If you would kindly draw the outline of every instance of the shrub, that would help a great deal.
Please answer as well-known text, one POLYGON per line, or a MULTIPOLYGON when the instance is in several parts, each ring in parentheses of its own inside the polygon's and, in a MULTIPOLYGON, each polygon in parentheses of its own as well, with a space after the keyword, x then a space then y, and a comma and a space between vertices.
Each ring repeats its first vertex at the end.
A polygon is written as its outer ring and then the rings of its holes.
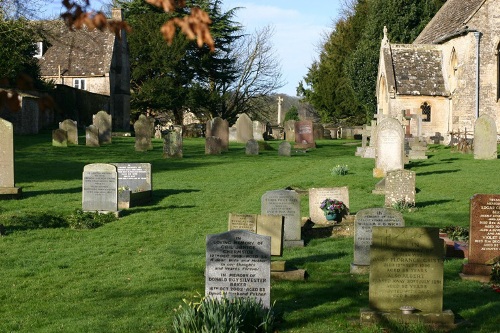
POLYGON ((498 283, 500 283, 500 261, 497 261, 492 267, 491 278, 491 282, 498 283))
POLYGON ((334 167, 331 170, 332 175, 337 176, 335 175, 340 175, 342 176, 347 174, 349 170, 348 167, 348 165, 338 165, 334 167))
POLYGON ((173 323, 174 332, 179 333, 193 333, 197 332, 210 333, 266 333, 274 332, 274 327, 276 324, 276 317, 272 308, 268 309, 263 307, 262 303, 254 299, 246 298, 240 298, 230 299, 226 298, 216 299, 208 297, 203 297, 199 303, 194 303, 183 300, 185 304, 180 306, 176 311, 173 323))
POLYGON ((468 241, 469 237, 469 230, 466 228, 458 226, 445 226, 447 227, 440 228, 440 232, 446 233, 448 237, 452 240, 457 241, 468 241))
POLYGON ((112 222, 117 220, 117 217, 112 213, 105 214, 101 214, 97 212, 85 212, 80 209, 76 209, 74 213, 67 218, 69 226, 74 229, 92 229, 97 228, 107 223, 112 222))

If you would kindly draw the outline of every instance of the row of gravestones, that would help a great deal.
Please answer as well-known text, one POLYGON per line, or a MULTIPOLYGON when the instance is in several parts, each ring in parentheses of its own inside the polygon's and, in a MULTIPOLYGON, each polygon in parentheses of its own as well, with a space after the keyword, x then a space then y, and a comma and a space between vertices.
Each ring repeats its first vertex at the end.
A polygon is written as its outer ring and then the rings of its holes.
MULTIPOLYGON (((102 144, 111 144, 111 139, 112 117, 104 111, 99 111, 97 114, 93 115, 93 122, 90 126, 86 127, 86 146, 98 147, 102 144)), ((77 122, 70 119, 67 119, 59 123, 59 128, 52 131, 52 146, 65 147, 69 145, 78 145, 78 131, 77 122)))

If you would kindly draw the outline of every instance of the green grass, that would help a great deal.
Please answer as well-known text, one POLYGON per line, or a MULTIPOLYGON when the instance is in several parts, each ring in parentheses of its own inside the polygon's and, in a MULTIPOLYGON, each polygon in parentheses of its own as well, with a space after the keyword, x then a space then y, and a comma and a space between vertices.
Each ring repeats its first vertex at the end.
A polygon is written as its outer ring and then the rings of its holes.
MULTIPOLYGON (((288 187, 299 188, 349 186, 351 214, 365 208, 383 206, 384 197, 370 194, 378 180, 372 177, 373 160, 356 157, 354 141, 337 140, 317 142, 318 148, 305 154, 297 154, 289 158, 278 156, 278 141, 268 143, 275 150, 265 150, 258 156, 245 156, 245 145, 231 143, 229 152, 219 156, 205 156, 203 139, 184 140, 184 159, 162 159, 162 141, 154 140, 154 151, 134 152, 134 138, 113 138, 113 145, 96 148, 81 146, 64 148, 52 147, 50 132, 34 136, 15 136, 15 167, 16 185, 23 188, 24 198, 20 200, 0 201, 0 222, 6 226, 8 234, 0 238, 0 332, 170 332, 175 309, 187 298, 204 293, 205 235, 227 231, 228 213, 260 213, 260 200, 263 192, 288 187), (86 163, 151 162, 153 171, 153 203, 128 210, 120 220, 92 230, 75 230, 57 225, 57 217, 70 215, 81 206, 82 171, 86 163), (331 169, 338 164, 349 165, 349 173, 344 176, 331 176, 331 169), (27 216, 39 216, 49 222, 18 224, 27 216)), ((353 259, 353 238, 323 238, 307 240, 307 246, 299 249, 285 249, 284 258, 291 266, 306 269, 309 275, 307 282, 272 281, 272 299, 283 316, 279 332, 388 332, 379 327, 359 327, 359 309, 368 306, 368 276, 351 276, 348 268, 353 259)), ((407 226, 469 226, 469 198, 476 193, 498 193, 500 181, 500 160, 488 161, 474 160, 472 156, 453 152, 447 147, 431 146, 429 159, 410 163, 407 168, 417 172, 416 210, 403 213, 407 226)), ((462 259, 445 261, 444 307, 470 323, 456 332, 500 332, 500 295, 481 287, 481 283, 459 280, 462 259)), ((308 200, 306 195, 301 197, 302 216, 308 216, 308 200)), ((392 333, 406 330, 392 329, 392 333)))

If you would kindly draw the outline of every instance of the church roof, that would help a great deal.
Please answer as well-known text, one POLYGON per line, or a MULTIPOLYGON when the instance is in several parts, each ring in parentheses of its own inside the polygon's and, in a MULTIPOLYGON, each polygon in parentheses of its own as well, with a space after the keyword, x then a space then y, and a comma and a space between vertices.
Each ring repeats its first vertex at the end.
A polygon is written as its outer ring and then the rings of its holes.
POLYGON ((448 96, 445 84, 442 68, 442 52, 437 47, 430 45, 390 44, 390 53, 395 86, 395 92, 399 95, 415 95, 438 96, 448 96))
POLYGON ((438 43, 438 41, 465 29, 468 21, 473 16, 486 0, 447 0, 445 3, 415 40, 413 44, 425 44, 438 43))
POLYGON ((41 76, 58 76, 60 67, 61 76, 81 76, 85 77, 94 76, 103 76, 110 72, 111 61, 115 37, 112 33, 105 31, 82 29, 73 31, 69 30, 62 20, 56 20, 52 21, 37 21, 42 34, 47 41, 43 46, 48 48, 40 59, 41 76))

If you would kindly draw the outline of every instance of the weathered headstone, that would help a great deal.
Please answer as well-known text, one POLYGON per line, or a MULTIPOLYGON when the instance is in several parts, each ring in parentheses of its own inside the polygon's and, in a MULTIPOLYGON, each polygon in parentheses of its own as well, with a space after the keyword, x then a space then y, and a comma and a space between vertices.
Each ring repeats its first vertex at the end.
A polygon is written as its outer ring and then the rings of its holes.
POLYGON ((220 138, 221 142, 221 147, 222 151, 228 151, 229 147, 229 126, 228 121, 223 119, 219 117, 216 117, 211 120, 207 121, 206 126, 206 137, 214 136, 220 138))
POLYGON ((258 155, 259 153, 259 144, 256 140, 252 139, 246 143, 246 151, 245 149, 246 155, 258 155))
POLYGON ((107 113, 104 111, 99 111, 97 114, 93 115, 93 125, 95 125, 99 130, 99 143, 102 144, 110 144, 112 141, 111 137, 112 125, 112 116, 107 113))
POLYGON ((453 325, 454 317, 451 311, 443 312, 443 268, 444 246, 443 241, 439 237, 439 228, 373 227, 372 244, 370 253, 369 300, 371 311, 361 311, 361 322, 373 321, 377 318, 384 318, 388 320, 401 320, 403 315, 407 321, 418 321, 428 324, 433 324, 446 326, 453 325), (415 309, 413 314, 401 314, 405 307, 410 307, 415 309))
POLYGON ((373 176, 377 178, 384 177, 388 171, 404 169, 404 131, 399 121, 393 118, 385 118, 377 125, 376 144, 376 150, 375 167, 373 171, 373 176))
POLYGON ((349 271, 354 274, 364 274, 369 273, 370 261, 370 247, 372 244, 372 233, 373 227, 381 226, 388 227, 404 227, 404 220, 402 214, 398 211, 394 209, 382 208, 369 208, 358 211, 355 217, 354 230, 354 260, 349 271))
POLYGON ((100 146, 99 141, 99 131, 98 127, 94 125, 89 125, 91 126, 86 127, 86 146, 94 147, 98 147, 100 146))
POLYGON ((483 114, 476 120, 474 130, 474 150, 474 159, 482 159, 484 160, 497 159, 497 128, 494 119, 487 115, 483 114))
POLYGON ((327 223, 323 210, 320 207, 322 201, 328 198, 332 199, 336 199, 342 201, 346 206, 349 210, 349 192, 348 187, 337 187, 333 188, 313 188, 309 189, 309 217, 312 222, 317 223, 327 223))
POLYGON ((118 200, 118 209, 127 209, 131 207, 147 203, 152 200, 152 182, 151 163, 113 163, 116 167, 117 172, 118 200))
POLYGON ((500 255, 500 194, 475 194, 470 200, 470 220, 469 243, 468 263, 463 265, 462 273, 462 277, 486 282, 490 280, 490 276, 494 262, 499 259, 500 255))
POLYGON ((78 134, 77 121, 74 121, 70 119, 67 119, 59 123, 59 128, 67 132, 67 143, 73 145, 78 145, 78 134))
POLYGON ((278 148, 278 155, 281 156, 291 156, 291 144, 287 141, 281 142, 278 148))
POLYGON ((314 139, 313 129, 313 125, 312 121, 306 120, 302 121, 295 121, 295 147, 303 149, 306 148, 312 148, 316 147, 314 139))
POLYGON ((249 117, 249 116, 245 114, 240 114, 235 124, 237 131, 237 136, 236 138, 238 143, 245 143, 249 140, 253 139, 253 126, 252 121, 249 117))
POLYGON ((263 236, 244 230, 233 230, 221 234, 207 235, 206 244, 205 296, 217 299, 224 297, 229 298, 254 298, 259 301, 266 307, 270 308, 270 262, 271 240, 270 236, 263 236))
POLYGON ((118 183, 117 170, 115 165, 109 164, 95 163, 97 164, 89 164, 84 166, 83 176, 82 197, 82 206, 84 211, 114 212, 118 212, 118 183))
POLYGON ((261 198, 261 215, 276 215, 285 217, 284 228, 284 247, 299 247, 304 245, 303 240, 301 240, 301 225, 300 202, 300 198, 298 193, 292 190, 275 190, 266 192, 261 198))
POLYGON ((291 142, 295 142, 295 120, 289 120, 285 122, 284 121, 284 125, 285 137, 286 141, 291 142))
POLYGON ((137 120, 134 124, 135 140, 135 151, 145 151, 153 149, 152 140, 151 141, 152 136, 151 131, 151 122, 146 116, 141 114, 137 120))
POLYGON ((67 132, 64 130, 60 129, 56 129, 52 131, 52 146, 59 147, 67 147, 68 145, 68 141, 67 132))
POLYGON ((4 199, 16 198, 21 195, 21 188, 15 187, 14 176, 14 154, 13 125, 8 121, 0 118, 0 199, 4 199))
POLYGON ((206 137, 205 144, 205 154, 210 155, 217 155, 221 154, 222 150, 222 143, 220 138, 212 136, 208 136, 210 137, 206 137))
POLYGON ((183 143, 182 126, 172 126, 171 128, 164 137, 163 156, 165 158, 173 157, 178 158, 183 158, 183 143))
POLYGON ((319 124, 313 124, 313 136, 314 140, 322 140, 324 139, 324 135, 325 129, 323 125, 319 124))
POLYGON ((271 256, 282 256, 283 246, 284 218, 283 216, 271 215, 243 214, 235 214, 229 213, 228 230, 244 230, 271 237, 271 256))
POLYGON ((261 122, 256 120, 252 122, 253 126, 253 136, 254 140, 263 141, 264 139, 263 135, 265 132, 265 124, 264 124, 261 122))
POLYGON ((385 180, 385 206, 390 207, 397 205, 402 204, 406 206, 415 206, 415 192, 416 174, 414 171, 404 170, 399 170, 391 171, 387 172, 385 180))

